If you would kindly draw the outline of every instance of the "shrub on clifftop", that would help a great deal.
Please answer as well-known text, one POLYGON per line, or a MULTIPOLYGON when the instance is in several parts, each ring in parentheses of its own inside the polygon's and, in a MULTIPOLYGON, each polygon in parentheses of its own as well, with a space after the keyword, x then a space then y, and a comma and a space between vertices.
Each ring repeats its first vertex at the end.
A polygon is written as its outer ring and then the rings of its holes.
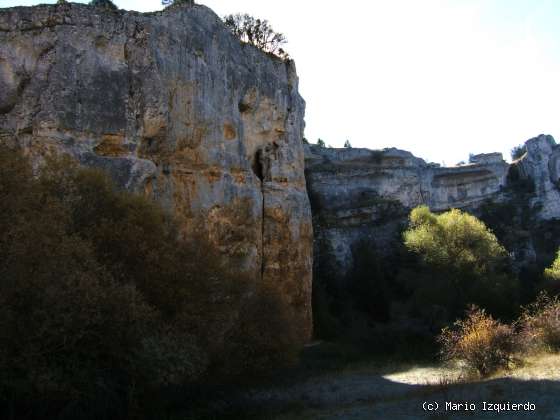
POLYGON ((231 32, 243 42, 254 46, 267 53, 272 54, 284 59, 288 59, 289 57, 282 47, 287 41, 285 37, 282 33, 275 32, 268 21, 255 18, 247 14, 231 14, 224 17, 224 22, 231 32))
POLYGON ((194 0, 162 0, 162 2, 161 2, 163 6, 177 5, 182 4, 190 5, 194 5, 194 0))
POLYGON ((104 8, 112 10, 116 10, 118 9, 116 5, 110 0, 91 0, 89 4, 90 5, 96 7, 104 8))
POLYGON ((527 151, 526 145, 522 144, 513 148, 511 151, 511 156, 512 160, 517 160, 524 156, 527 151))

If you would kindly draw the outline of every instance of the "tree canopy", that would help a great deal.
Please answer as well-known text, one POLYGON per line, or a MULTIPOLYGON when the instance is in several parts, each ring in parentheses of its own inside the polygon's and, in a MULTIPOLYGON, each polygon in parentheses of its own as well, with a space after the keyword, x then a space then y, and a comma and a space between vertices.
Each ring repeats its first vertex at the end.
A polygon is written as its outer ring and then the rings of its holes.
POLYGON ((438 266, 452 267, 458 270, 469 269, 480 274, 489 273, 502 263, 507 256, 505 248, 501 245, 493 233, 487 229, 483 222, 471 215, 456 209, 438 215, 431 212, 428 207, 422 206, 414 209, 410 215, 410 229, 405 232, 404 237, 405 243, 408 248, 422 256, 427 263, 438 266))
POLYGON ((426 304, 434 304, 446 307, 450 313, 456 315, 465 310, 467 304, 476 304, 498 314, 504 314, 515 299, 517 291, 517 279, 508 270, 508 254, 492 232, 476 217, 456 209, 439 214, 433 214, 426 205, 414 209, 410 215, 409 229, 404 232, 404 243, 407 249, 420 258, 420 268, 416 275, 423 286, 418 284, 416 289, 423 297, 426 304))
POLYGON ((559 250, 555 259, 550 267, 545 269, 545 277, 549 280, 556 281, 560 281, 560 250, 559 250))

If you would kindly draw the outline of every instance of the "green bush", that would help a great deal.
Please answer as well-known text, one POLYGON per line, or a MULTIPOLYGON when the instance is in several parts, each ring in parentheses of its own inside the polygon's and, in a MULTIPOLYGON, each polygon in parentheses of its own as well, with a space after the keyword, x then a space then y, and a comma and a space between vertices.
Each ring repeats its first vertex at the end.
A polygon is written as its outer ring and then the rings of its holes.
POLYGON ((492 313, 502 316, 514 316, 518 290, 518 279, 510 272, 509 265, 510 261, 505 249, 501 246, 492 232, 479 220, 473 216, 456 209, 440 214, 431 213, 427 207, 423 206, 411 211, 409 228, 404 233, 404 243, 407 249, 418 257, 419 261, 414 270, 403 271, 400 275, 400 281, 412 294, 412 299, 419 312, 438 306, 445 309, 450 319, 456 318, 465 310, 468 304, 474 304, 484 307, 492 313))
MULTIPOLYGON (((542 275, 539 283, 538 284, 540 291, 544 291, 551 295, 560 295, 560 250, 557 250, 555 258, 552 263, 549 267, 544 268, 544 272, 542 271, 539 273, 542 275)), ((546 235, 553 235, 553 232, 548 231, 546 235)), ((545 240, 542 242, 551 242, 545 240)))
POLYGON ((438 215, 430 212, 427 207, 421 206, 412 211, 410 217, 410 229, 404 233, 404 240, 407 247, 411 250, 422 255, 423 259, 428 263, 438 266, 446 267, 451 266, 460 270, 466 268, 482 273, 490 272, 496 266, 502 263, 506 255, 505 249, 500 245, 494 235, 487 229, 485 225, 473 216, 456 209, 438 215))
POLYGON ((465 319, 456 321, 452 328, 444 328, 438 339, 441 345, 441 355, 443 359, 463 362, 468 371, 477 373, 482 376, 486 376, 501 368, 508 368, 514 360, 514 352, 516 341, 515 333, 511 326, 502 324, 486 314, 484 310, 473 306, 467 312, 465 319))
POLYGON ((560 282, 560 251, 558 251, 556 258, 553 263, 551 267, 545 269, 545 278, 552 282, 560 282))

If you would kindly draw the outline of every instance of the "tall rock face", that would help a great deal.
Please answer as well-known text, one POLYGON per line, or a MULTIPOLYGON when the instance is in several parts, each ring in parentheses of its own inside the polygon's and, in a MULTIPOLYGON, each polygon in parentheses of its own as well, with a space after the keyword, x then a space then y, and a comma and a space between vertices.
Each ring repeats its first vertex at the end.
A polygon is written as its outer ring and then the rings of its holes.
POLYGON ((298 92, 298 80, 293 63, 280 60, 239 42, 212 11, 204 6, 178 5, 162 12, 147 14, 109 10, 74 4, 27 7, 0 10, 0 140, 21 146, 37 164, 49 153, 67 153, 83 164, 105 169, 122 188, 146 194, 177 214, 184 236, 201 231, 227 256, 235 267, 249 273, 257 286, 272 289, 295 317, 300 339, 304 341, 311 337, 311 301, 312 223, 304 175, 304 154, 302 144, 303 120, 305 104, 298 92))
POLYGON ((524 178, 535 185, 531 205, 540 220, 560 219, 560 148, 551 136, 542 135, 526 142, 527 153, 518 161, 511 165, 505 162, 499 153, 476 155, 471 157, 469 164, 452 167, 441 167, 436 164, 429 164, 408 152, 395 149, 388 149, 375 151, 364 149, 335 149, 306 146, 306 176, 312 206, 315 235, 315 260, 316 270, 326 266, 342 275, 347 274, 352 265, 356 247, 362 244, 375 248, 379 255, 388 255, 402 239, 400 233, 411 209, 419 205, 427 205, 434 211, 443 211, 453 208, 465 209, 476 213, 481 204, 488 201, 501 202, 508 199, 510 193, 507 189, 513 166, 518 177, 524 178))

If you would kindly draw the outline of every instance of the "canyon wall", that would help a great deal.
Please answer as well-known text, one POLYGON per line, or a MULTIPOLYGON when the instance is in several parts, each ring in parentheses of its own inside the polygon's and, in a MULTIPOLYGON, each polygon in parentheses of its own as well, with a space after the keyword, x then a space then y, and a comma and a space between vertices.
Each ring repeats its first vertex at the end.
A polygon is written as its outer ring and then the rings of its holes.
POLYGON ((559 164, 560 148, 551 136, 541 135, 526 142, 527 153, 511 165, 504 161, 500 153, 472 155, 468 164, 452 167, 441 167, 436 164, 427 163, 408 152, 396 149, 373 150, 349 148, 341 149, 323 148, 311 145, 306 146, 306 177, 312 206, 315 237, 315 252, 316 266, 321 267, 327 265, 344 276, 352 266, 354 248, 363 243, 373 246, 378 254, 385 255, 396 248, 396 241, 401 241, 400 233, 411 209, 419 205, 427 205, 434 211, 442 211, 455 208, 476 212, 480 205, 489 201, 500 202, 508 198, 507 188, 513 166, 518 177, 533 183, 534 189, 530 203, 540 220, 560 219, 560 168, 559 164))
POLYGON ((121 188, 146 194, 177 215, 184 237, 201 232, 229 259, 234 269, 244 271, 255 281, 256 289, 270 289, 295 318, 294 326, 302 343, 310 338, 312 329, 311 310, 312 223, 304 176, 303 121, 305 104, 298 92, 298 80, 293 62, 286 62, 239 42, 210 9, 199 5, 176 5, 162 12, 145 14, 111 10, 78 4, 64 4, 0 9, 0 140, 22 148, 37 166, 48 154, 68 154, 82 164, 105 169, 121 188))

